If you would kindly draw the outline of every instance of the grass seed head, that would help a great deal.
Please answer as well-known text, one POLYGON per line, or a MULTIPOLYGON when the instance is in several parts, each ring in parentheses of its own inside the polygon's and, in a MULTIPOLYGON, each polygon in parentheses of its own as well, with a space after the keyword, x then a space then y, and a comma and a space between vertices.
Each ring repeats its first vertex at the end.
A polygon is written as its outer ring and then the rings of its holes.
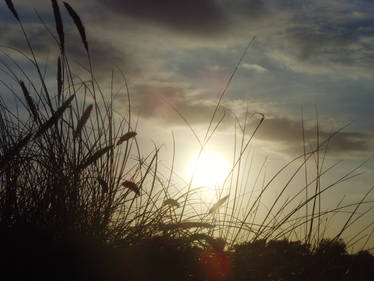
POLYGON ((18 21, 20 21, 20 19, 16 10, 11 0, 5 0, 6 3, 9 9, 13 14, 18 21))
POLYGON ((70 105, 75 96, 75 94, 73 94, 70 98, 63 103, 52 116, 52 117, 42 124, 39 128, 39 129, 35 135, 34 138, 38 138, 39 137, 43 134, 59 120, 62 116, 64 112, 70 105))
POLYGON ((73 134, 73 137, 76 138, 80 135, 82 130, 84 126, 88 120, 92 110, 93 106, 94 105, 89 105, 86 109, 82 115, 82 116, 78 122, 77 127, 73 134))
POLYGON ((223 205, 229 197, 229 195, 226 196, 216 202, 213 206, 209 211, 209 215, 210 214, 214 213, 217 209, 223 205))
POLYGON ((60 44, 61 52, 64 53, 64 36, 63 23, 61 17, 60 10, 58 4, 56 0, 52 0, 52 5, 54 14, 56 29, 59 38, 60 44))
POLYGON ((19 82, 26 100, 27 103, 31 111, 35 121, 39 120, 39 115, 36 107, 29 92, 25 86, 23 81, 21 81, 19 82))
POLYGON ((99 150, 92 155, 88 157, 86 161, 82 164, 79 166, 79 170, 83 170, 84 169, 90 165, 95 162, 108 152, 108 151, 112 149, 112 146, 108 146, 104 148, 99 150))
POLYGON ((81 38, 82 41, 87 52, 88 52, 88 46, 85 29, 80 18, 73 8, 67 3, 65 2, 63 2, 65 7, 72 18, 80 34, 81 38))
POLYGON ((127 132, 127 133, 120 137, 121 138, 117 141, 117 145, 119 145, 126 141, 127 141, 132 138, 133 138, 138 134, 135 132, 127 132))
POLYGON ((179 208, 180 206, 179 202, 177 200, 173 199, 169 199, 171 198, 167 199, 163 202, 163 205, 169 205, 171 207, 179 208))
POLYGON ((136 195, 139 195, 140 193, 140 189, 137 185, 137 184, 131 181, 127 181, 127 180, 121 184, 123 185, 123 186, 136 193, 136 195))

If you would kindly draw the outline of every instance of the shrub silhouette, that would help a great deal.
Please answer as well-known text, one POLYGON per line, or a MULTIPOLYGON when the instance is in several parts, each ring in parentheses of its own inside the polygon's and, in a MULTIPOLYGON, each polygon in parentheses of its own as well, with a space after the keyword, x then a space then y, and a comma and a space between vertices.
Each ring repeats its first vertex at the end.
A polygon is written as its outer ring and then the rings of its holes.
POLYGON ((127 280, 137 280, 141 281, 150 280, 202 280, 198 270, 197 256, 198 248, 193 247, 184 239, 174 239, 163 236, 157 236, 147 239, 143 239, 132 245, 121 245, 117 250, 117 262, 119 266, 120 272, 116 272, 118 276, 126 277, 127 280))
POLYGON ((329 240, 325 239, 319 242, 317 249, 313 250, 300 242, 288 241, 284 240, 267 242, 263 240, 237 245, 232 253, 233 265, 233 269, 231 280, 249 280, 253 281, 268 280, 335 280, 371 280, 374 275, 373 267, 374 257, 367 251, 351 255, 346 252, 344 241, 338 240, 329 240))
POLYGON ((303 280, 306 272, 309 259, 309 249, 300 242, 289 242, 285 240, 273 241, 267 242, 263 240, 258 240, 252 243, 247 243, 236 246, 233 255, 233 264, 234 268, 233 273, 233 280, 303 280))

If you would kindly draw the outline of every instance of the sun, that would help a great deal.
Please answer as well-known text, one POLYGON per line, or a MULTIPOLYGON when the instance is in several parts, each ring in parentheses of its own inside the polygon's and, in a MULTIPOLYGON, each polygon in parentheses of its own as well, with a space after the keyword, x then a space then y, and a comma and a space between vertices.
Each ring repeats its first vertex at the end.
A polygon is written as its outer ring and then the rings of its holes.
POLYGON ((204 150, 199 159, 192 159, 188 166, 188 176, 191 177, 193 176, 193 185, 197 187, 203 187, 207 188, 211 192, 215 191, 217 187, 222 186, 223 183, 230 171, 230 167, 229 163, 224 156, 212 150, 204 150))

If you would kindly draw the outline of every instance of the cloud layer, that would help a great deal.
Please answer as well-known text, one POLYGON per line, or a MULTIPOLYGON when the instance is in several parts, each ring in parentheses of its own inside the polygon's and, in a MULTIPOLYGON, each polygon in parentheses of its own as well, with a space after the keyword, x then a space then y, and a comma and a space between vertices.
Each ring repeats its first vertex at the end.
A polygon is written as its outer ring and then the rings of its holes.
MULTIPOLYGON (((328 118, 341 123, 353 121, 352 127, 336 136, 331 149, 337 153, 363 152, 371 149, 374 130, 371 123, 374 117, 373 75, 374 57, 374 4, 365 0, 351 1, 323 1, 225 0, 187 1, 115 0, 107 1, 90 0, 71 3, 85 23, 97 77, 103 80, 110 78, 113 69, 119 68, 128 76, 136 110, 141 118, 156 120, 169 128, 185 124, 179 113, 192 125, 208 125, 218 97, 235 68, 237 62, 250 38, 256 34, 257 38, 245 57, 229 88, 219 115, 227 114, 222 128, 233 123, 233 114, 240 117, 247 103, 251 110, 264 113, 267 118, 257 136, 261 140, 281 144, 284 149, 289 151, 300 142, 300 106, 313 107, 317 105, 321 113, 321 120, 328 118)), ((56 46, 32 12, 31 6, 35 5, 53 33, 54 29, 50 1, 19 1, 15 2, 26 22, 32 43, 40 56, 45 58, 54 53, 56 46)), ((28 50, 4 2, 0 7, 2 22, 0 29, 1 44, 15 47, 23 51, 28 50)), ((66 38, 68 53, 73 62, 87 66, 86 56, 77 32, 69 16, 61 6, 67 34, 66 38)), ((311 143, 315 133, 314 127, 305 127, 305 135, 311 143)), ((320 132, 321 138, 327 138, 331 131, 323 127, 320 132)), ((306 117, 313 120, 313 114, 306 117)))

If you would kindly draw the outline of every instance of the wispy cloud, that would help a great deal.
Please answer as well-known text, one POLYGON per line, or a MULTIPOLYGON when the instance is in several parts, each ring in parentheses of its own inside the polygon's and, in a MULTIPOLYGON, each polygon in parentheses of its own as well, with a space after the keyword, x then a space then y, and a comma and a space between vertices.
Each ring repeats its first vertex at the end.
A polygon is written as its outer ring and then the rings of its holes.
POLYGON ((249 70, 253 70, 253 71, 261 73, 269 71, 266 68, 260 65, 256 64, 251 64, 245 63, 241 65, 243 66, 242 67, 249 70))
MULTIPOLYGON (((133 97, 133 103, 134 109, 141 118, 152 119, 166 126, 186 126, 186 121, 193 126, 205 125, 209 123, 216 106, 215 102, 202 99, 197 97, 191 98, 189 96, 188 90, 181 87, 160 86, 158 87, 146 87, 138 89, 137 90, 133 97)), ((227 108, 220 106, 216 115, 216 121, 224 117, 223 124, 227 124, 233 120, 227 108)), ((119 101, 121 102, 121 97, 119 101)))

